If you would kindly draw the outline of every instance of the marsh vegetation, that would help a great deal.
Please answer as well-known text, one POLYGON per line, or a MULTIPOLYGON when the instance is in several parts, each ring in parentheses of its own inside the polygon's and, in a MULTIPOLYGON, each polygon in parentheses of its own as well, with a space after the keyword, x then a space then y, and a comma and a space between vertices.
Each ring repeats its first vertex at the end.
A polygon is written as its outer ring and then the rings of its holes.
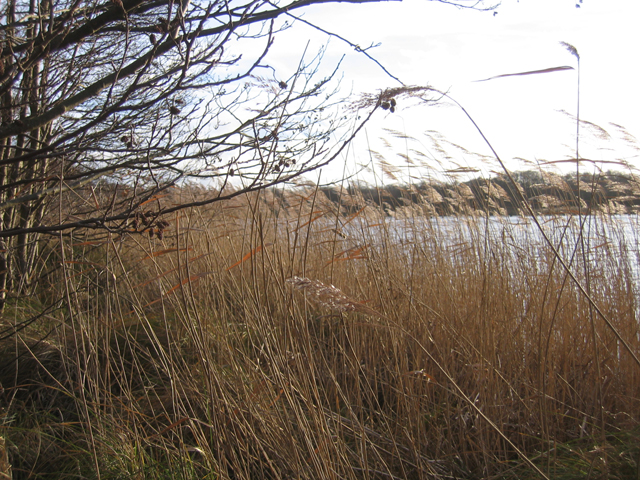
MULTIPOLYGON (((554 246, 543 243, 535 229, 520 227, 520 220, 476 211, 445 218, 426 215, 429 198, 417 198, 393 215, 355 189, 336 189, 340 203, 311 185, 246 194, 205 208, 187 210, 165 217, 161 236, 153 225, 143 232, 59 235, 45 240, 29 292, 9 299, 3 319, 0 381, 3 387, 3 430, 15 478, 426 479, 473 478, 637 478, 640 452, 640 382, 637 266, 639 240, 613 216, 600 213, 539 217, 554 246), (556 251, 590 300, 562 267, 556 251)), ((198 200, 204 189, 184 187, 156 201, 198 200)))

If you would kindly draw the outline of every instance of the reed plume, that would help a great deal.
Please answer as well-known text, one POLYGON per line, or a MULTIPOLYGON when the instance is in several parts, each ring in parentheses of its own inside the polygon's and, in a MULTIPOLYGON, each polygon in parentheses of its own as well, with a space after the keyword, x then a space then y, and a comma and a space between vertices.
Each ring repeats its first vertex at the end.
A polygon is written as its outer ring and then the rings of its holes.
POLYGON ((339 289, 332 285, 327 285, 317 280, 312 280, 308 278, 304 277, 293 276, 285 281, 296 289, 307 293, 307 299, 320 306, 341 312, 356 312, 374 316, 384 318, 384 315, 369 307, 352 299, 346 295, 339 289))

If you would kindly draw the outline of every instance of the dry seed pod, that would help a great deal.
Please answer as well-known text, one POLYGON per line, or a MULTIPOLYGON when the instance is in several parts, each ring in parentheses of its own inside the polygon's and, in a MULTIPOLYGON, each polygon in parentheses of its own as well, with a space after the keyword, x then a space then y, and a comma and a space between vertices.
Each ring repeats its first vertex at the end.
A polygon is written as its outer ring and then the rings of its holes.
POLYGON ((395 107, 396 106, 396 102, 395 98, 391 98, 390 101, 390 103, 391 107, 395 107))
POLYGON ((387 110, 390 108, 390 103, 385 101, 386 102, 382 102, 381 107, 382 109, 387 110))
POLYGON ((167 33, 169 30, 170 26, 170 22, 166 19, 163 19, 159 22, 161 23, 155 27, 161 32, 159 33, 167 33))

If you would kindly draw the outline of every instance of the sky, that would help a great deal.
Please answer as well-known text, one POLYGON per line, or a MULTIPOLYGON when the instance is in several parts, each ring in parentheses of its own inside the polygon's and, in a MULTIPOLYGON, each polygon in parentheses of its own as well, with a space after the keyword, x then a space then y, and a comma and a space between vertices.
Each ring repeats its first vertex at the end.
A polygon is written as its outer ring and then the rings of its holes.
MULTIPOLYGON (((496 13, 462 9, 435 1, 419 0, 359 4, 323 4, 306 9, 303 18, 362 47, 380 45, 367 51, 405 85, 429 85, 441 91, 446 91, 468 111, 509 169, 520 170, 542 165, 564 171, 576 169, 566 163, 546 163, 575 157, 578 71, 577 61, 559 42, 568 42, 580 53, 580 118, 599 126, 602 130, 587 124, 580 129, 580 157, 593 160, 622 161, 640 168, 640 153, 627 134, 640 139, 640 98, 635 52, 640 43, 640 30, 636 25, 640 15, 640 3, 636 0, 584 0, 578 9, 575 0, 503 0, 496 13), (537 75, 505 77, 482 82, 477 81, 499 75, 545 69, 568 65, 575 69, 537 75)), ((359 165, 366 165, 379 175, 380 170, 367 151, 374 150, 400 169, 397 177, 405 173, 418 177, 431 175, 430 169, 443 171, 458 168, 478 168, 485 174, 497 169, 496 163, 465 151, 485 155, 492 153, 459 108, 443 103, 438 106, 415 105, 399 99, 396 113, 380 111, 353 145, 346 157, 323 172, 323 179, 330 179, 358 171, 363 180, 370 181, 372 173, 363 171, 359 165), (433 145, 434 132, 442 138, 462 148, 448 146, 448 158, 433 145), (400 155, 415 157, 414 152, 422 152, 423 167, 414 162, 409 165, 400 155)), ((342 92, 356 98, 362 92, 372 93, 400 85, 373 62, 336 38, 330 38, 324 61, 329 69, 344 55, 341 66, 342 92)), ((296 65, 305 47, 312 51, 327 43, 327 36, 299 22, 277 37, 269 59, 278 72, 296 65)), ((622 170, 628 169, 615 163, 593 164, 585 162, 583 169, 591 172, 595 168, 622 170)))

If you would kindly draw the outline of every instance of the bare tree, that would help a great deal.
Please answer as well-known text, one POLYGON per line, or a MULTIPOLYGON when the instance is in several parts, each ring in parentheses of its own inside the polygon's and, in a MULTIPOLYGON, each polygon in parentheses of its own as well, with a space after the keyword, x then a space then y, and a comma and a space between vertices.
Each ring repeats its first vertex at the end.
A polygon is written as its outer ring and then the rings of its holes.
MULTIPOLYGON (((38 251, 38 236, 77 228, 102 230, 161 233, 166 224, 162 216, 177 209, 219 200, 293 179, 333 160, 373 113, 375 106, 363 114, 340 110, 332 74, 319 79, 318 70, 322 54, 306 56, 290 72, 276 71, 265 60, 277 33, 287 27, 294 11, 335 0, 298 0, 285 3, 257 0, 242 2, 205 0, 7 0, 0 23, 0 310, 7 291, 21 292, 28 283, 38 251), (167 206, 156 200, 164 190, 190 180, 217 181, 209 196, 196 202, 167 206), (223 188, 235 176, 235 190, 223 188)), ((379 0, 348 0, 355 4, 379 0)))

